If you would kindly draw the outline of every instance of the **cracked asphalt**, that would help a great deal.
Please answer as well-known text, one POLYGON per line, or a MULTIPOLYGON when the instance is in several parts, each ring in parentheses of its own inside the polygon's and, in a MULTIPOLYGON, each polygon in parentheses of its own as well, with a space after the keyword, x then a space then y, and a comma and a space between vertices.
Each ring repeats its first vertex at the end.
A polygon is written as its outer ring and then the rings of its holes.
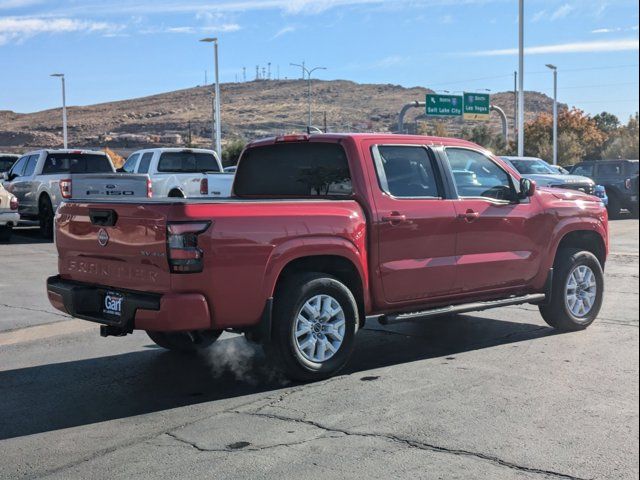
POLYGON ((599 320, 585 332, 558 335, 545 325, 534 306, 522 306, 386 327, 371 319, 358 336, 356 351, 349 366, 340 376, 310 385, 289 384, 266 365, 261 351, 237 336, 225 334, 208 353, 197 357, 175 355, 156 348, 142 332, 122 338, 100 339, 97 326, 71 319, 50 308, 44 293, 44 279, 57 270, 54 245, 38 241, 34 229, 22 228, 11 245, 0 245, 3 276, 0 280, 0 479, 256 478, 261 479, 325 478, 532 479, 638 479, 639 271, 638 220, 612 221, 612 254, 606 270, 607 293, 599 320))

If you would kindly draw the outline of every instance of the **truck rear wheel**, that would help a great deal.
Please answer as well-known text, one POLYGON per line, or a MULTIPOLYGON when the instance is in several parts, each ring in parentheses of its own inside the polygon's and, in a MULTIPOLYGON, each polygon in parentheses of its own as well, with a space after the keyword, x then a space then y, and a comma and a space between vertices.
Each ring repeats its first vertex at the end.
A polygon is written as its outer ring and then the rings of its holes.
POLYGON ((621 209, 622 207, 620 202, 615 194, 611 194, 609 197, 609 201, 607 207, 608 214, 611 219, 619 219, 621 215, 621 209))
POLYGON ((48 196, 44 195, 39 202, 39 223, 41 236, 46 239, 53 239, 53 228, 54 214, 52 205, 51 201, 48 196))
POLYGON ((191 353, 210 347, 218 338, 222 332, 221 330, 210 330, 206 331, 182 332, 158 332, 148 331, 146 332, 150 339, 159 346, 168 350, 186 353, 191 353))
POLYGON ((337 279, 326 274, 316 273, 305 273, 290 277, 278 289, 274 303, 271 341, 265 347, 268 354, 290 379, 298 381, 314 381, 324 379, 336 374, 346 365, 352 353, 359 323, 357 303, 351 291, 337 279))
POLYGON ((590 252, 572 248, 559 250, 556 261, 550 302, 546 305, 540 306, 540 311, 545 321, 551 326, 562 331, 575 331, 587 328, 596 318, 601 308, 604 290, 604 279, 602 267, 597 258, 590 252))

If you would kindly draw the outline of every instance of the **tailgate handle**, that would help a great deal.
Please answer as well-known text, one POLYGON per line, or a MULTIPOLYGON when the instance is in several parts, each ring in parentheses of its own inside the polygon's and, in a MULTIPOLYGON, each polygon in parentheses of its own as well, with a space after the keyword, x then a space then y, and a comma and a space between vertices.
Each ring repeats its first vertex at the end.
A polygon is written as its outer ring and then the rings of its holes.
POLYGON ((90 210, 89 213, 90 220, 93 225, 106 226, 113 226, 116 224, 118 216, 114 210, 90 210))

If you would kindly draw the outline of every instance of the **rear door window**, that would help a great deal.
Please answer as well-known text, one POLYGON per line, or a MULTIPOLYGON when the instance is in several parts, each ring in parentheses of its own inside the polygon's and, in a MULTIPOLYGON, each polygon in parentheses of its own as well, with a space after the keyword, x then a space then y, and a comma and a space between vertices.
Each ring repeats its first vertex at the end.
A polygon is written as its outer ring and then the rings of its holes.
POLYGON ((640 162, 628 162, 627 165, 627 175, 630 176, 634 176, 639 174, 639 170, 640 162))
POLYGON ((0 156, 0 172, 4 172, 9 170, 12 166, 15 163, 16 159, 15 157, 4 157, 0 156))
POLYGON ((395 197, 416 198, 433 198, 442 196, 439 187, 439 182, 434 164, 427 151, 424 147, 416 146, 378 146, 378 155, 376 159, 376 167, 380 185, 383 191, 395 197))
POLYGON ((33 155, 29 156, 24 171, 22 175, 26 177, 31 176, 34 174, 37 162, 39 158, 39 155, 35 154, 37 155, 33 155))
POLYGON ((336 143, 306 142, 292 142, 256 147, 247 149, 241 159, 235 176, 234 191, 237 196, 275 196, 290 197, 345 196, 352 194, 351 176, 346 155, 342 146, 336 143))
POLYGON ((43 174, 52 174, 69 173, 73 174, 96 173, 109 173, 113 171, 109 160, 106 155, 77 153, 53 153, 48 155, 43 168, 43 174))
POLYGON ((153 157, 153 153, 151 152, 146 152, 142 157, 140 161, 140 163, 137 170, 139 174, 145 174, 149 172, 149 169, 151 161, 153 157))
POLYGON ((593 164, 581 164, 583 165, 578 165, 574 167, 571 171, 571 174, 580 176, 593 177, 594 169, 594 168, 593 164))
POLYGON ((215 172, 221 171, 214 155, 209 153, 199 152, 184 151, 182 152, 163 152, 160 157, 158 164, 158 172, 167 173, 192 173, 215 172))
POLYGON ((623 163, 618 162, 616 163, 603 163, 598 165, 598 176, 623 176, 623 163))

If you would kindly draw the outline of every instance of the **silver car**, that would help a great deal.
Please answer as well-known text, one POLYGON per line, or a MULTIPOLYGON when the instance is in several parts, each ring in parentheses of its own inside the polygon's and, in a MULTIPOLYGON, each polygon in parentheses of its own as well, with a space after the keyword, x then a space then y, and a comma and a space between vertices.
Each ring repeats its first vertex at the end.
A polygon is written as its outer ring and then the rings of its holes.
POLYGON ((72 187, 71 175, 82 174, 111 173, 115 171, 112 162, 104 152, 85 150, 69 150, 40 150, 27 153, 18 159, 8 172, 3 173, 3 184, 8 191, 17 197, 19 204, 19 212, 22 219, 39 221, 42 236, 46 238, 53 238, 53 220, 55 212, 62 199, 71 197, 72 187))

